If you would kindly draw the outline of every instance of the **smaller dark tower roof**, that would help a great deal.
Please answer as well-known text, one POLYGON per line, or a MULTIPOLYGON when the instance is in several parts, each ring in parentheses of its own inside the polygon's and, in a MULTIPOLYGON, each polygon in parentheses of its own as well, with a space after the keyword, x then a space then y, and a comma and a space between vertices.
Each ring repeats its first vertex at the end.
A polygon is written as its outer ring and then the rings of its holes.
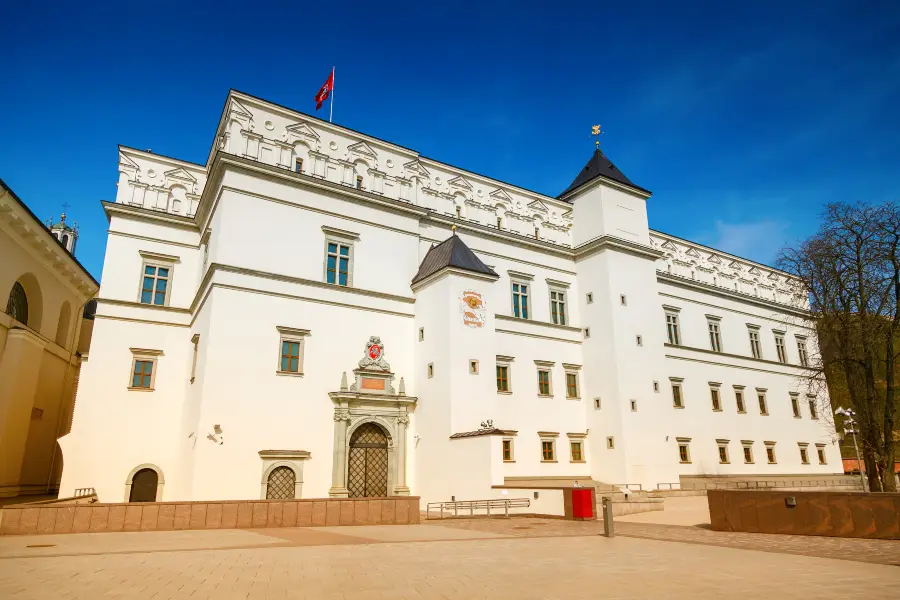
POLYGON ((634 184, 608 159, 598 147, 595 151, 590 159, 569 187, 558 196, 559 198, 600 176, 613 180, 617 182, 642 191, 647 193, 651 192, 634 184))
POLYGON ((499 277, 493 270, 486 266, 460 238, 454 234, 443 242, 431 248, 424 258, 412 282, 414 284, 430 276, 447 267, 451 267, 477 273, 499 277))

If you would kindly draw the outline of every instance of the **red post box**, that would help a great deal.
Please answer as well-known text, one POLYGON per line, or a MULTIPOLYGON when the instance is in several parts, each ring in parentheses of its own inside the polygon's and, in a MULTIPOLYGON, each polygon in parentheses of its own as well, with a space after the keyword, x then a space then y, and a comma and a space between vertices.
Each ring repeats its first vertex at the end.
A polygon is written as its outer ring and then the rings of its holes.
POLYGON ((594 518, 593 493, 591 488, 574 488, 572 491, 572 515, 574 519, 585 520, 594 518))

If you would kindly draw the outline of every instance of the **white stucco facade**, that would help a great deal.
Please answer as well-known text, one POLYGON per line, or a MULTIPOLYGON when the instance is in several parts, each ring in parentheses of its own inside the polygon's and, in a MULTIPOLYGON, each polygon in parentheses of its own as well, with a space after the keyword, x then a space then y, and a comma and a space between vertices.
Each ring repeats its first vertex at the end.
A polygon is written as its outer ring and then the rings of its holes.
MULTIPOLYGON (((576 478, 656 487, 685 475, 807 475, 841 473, 840 455, 824 418, 812 418, 805 370, 799 367, 798 338, 813 356, 817 341, 804 320, 805 305, 783 272, 648 229, 649 192, 602 175, 555 199, 428 159, 408 149, 315 119, 242 93, 230 92, 205 166, 121 147, 116 200, 104 203, 110 227, 90 357, 82 368, 72 432, 60 441, 65 457, 61 493, 93 486, 103 501, 125 501, 136 466, 157 471, 161 500, 244 499, 266 494, 266 475, 276 463, 291 468, 304 497, 355 495, 347 478, 349 440, 368 422, 383 432, 389 458, 387 493, 421 495, 425 501, 493 497, 493 486, 521 478, 576 478), (450 266, 411 284, 429 249, 456 234, 494 275, 450 266), (359 365, 371 336, 379 336, 392 379, 381 391, 362 381, 382 376, 359 365), (328 282, 328 243, 347 248, 346 286, 328 282), (482 297, 478 327, 465 322, 460 300, 470 291, 482 297), (529 318, 515 317, 512 284, 527 286, 529 318), (164 297, 143 296, 147 269, 166 280, 164 297), (565 324, 551 322, 551 292, 565 296, 565 324), (666 313, 678 315, 678 344, 667 340, 666 313), (711 349, 708 320, 719 325, 720 351, 711 349), (774 332, 783 332, 787 356, 778 361, 774 332), (752 357, 749 331, 758 331, 762 356, 752 357), (284 372, 282 353, 297 357, 297 372, 284 372), (152 374, 134 384, 139 364, 152 363, 152 374), (549 371, 549 393, 540 393, 538 370, 549 371), (498 391, 497 365, 505 366, 508 389, 498 391), (577 379, 576 397, 567 397, 567 372, 577 379), (738 413, 734 389, 743 389, 745 410, 738 413), (581 442, 582 460, 573 460, 570 442, 581 442), (719 389, 720 410, 713 409, 710 384, 719 389), (672 382, 681 386, 682 407, 674 404, 672 382), (756 388, 765 394, 767 414, 760 414, 756 388), (766 442, 774 443, 775 462, 767 461, 766 442), (752 462, 744 462, 743 445, 752 447, 752 462), (798 396, 799 417, 794 417, 791 394, 798 396), (800 444, 807 444, 808 463, 801 462, 800 444), (720 461, 719 445, 727 446, 727 461, 720 461), (549 459, 541 442, 553 442, 549 459), (687 461, 678 446, 688 445, 687 461)), ((817 390, 816 411, 827 415, 828 399, 817 390)))

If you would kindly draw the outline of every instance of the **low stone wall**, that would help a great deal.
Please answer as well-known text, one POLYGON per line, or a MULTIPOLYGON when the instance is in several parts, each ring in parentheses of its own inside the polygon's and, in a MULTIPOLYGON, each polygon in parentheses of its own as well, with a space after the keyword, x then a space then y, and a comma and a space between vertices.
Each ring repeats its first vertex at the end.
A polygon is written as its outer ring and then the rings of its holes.
POLYGON ((419 497, 401 496, 386 498, 273 500, 139 503, 99 503, 87 505, 45 505, 39 506, 15 505, 0 509, 0 535, 136 531, 157 531, 199 529, 228 529, 395 524, 413 524, 419 522, 419 497))
POLYGON ((900 493, 823 492, 709 490, 707 494, 712 530, 727 531, 885 539, 900 539, 900 493))

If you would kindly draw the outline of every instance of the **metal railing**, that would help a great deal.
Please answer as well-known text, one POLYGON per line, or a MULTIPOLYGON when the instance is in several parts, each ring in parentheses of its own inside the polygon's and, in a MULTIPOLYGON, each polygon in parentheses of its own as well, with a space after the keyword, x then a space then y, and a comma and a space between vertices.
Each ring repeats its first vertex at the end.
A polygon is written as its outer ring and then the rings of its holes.
POLYGON ((95 488, 91 487, 87 487, 85 488, 76 488, 74 493, 74 497, 82 497, 87 496, 96 495, 95 488))
POLYGON ((509 508, 530 508, 530 498, 516 498, 514 499, 497 499, 439 502, 427 503, 426 508, 426 519, 432 519, 432 509, 439 513, 438 518, 445 519, 445 511, 451 513, 446 517, 459 517, 461 511, 464 516, 475 516, 477 511, 485 511, 486 516, 491 516, 493 508, 495 514, 499 514, 501 508, 504 516, 509 516, 509 508))
POLYGON ((684 490, 755 489, 753 490, 785 488, 819 487, 841 489, 859 489, 859 484, 855 482, 843 482, 831 480, 804 480, 778 480, 719 482, 696 482, 674 483, 657 483, 657 490, 684 490))
POLYGON ((642 484, 629 484, 625 483, 625 484, 619 483, 621 484, 614 484, 614 487, 621 488, 631 491, 642 491, 642 484))

